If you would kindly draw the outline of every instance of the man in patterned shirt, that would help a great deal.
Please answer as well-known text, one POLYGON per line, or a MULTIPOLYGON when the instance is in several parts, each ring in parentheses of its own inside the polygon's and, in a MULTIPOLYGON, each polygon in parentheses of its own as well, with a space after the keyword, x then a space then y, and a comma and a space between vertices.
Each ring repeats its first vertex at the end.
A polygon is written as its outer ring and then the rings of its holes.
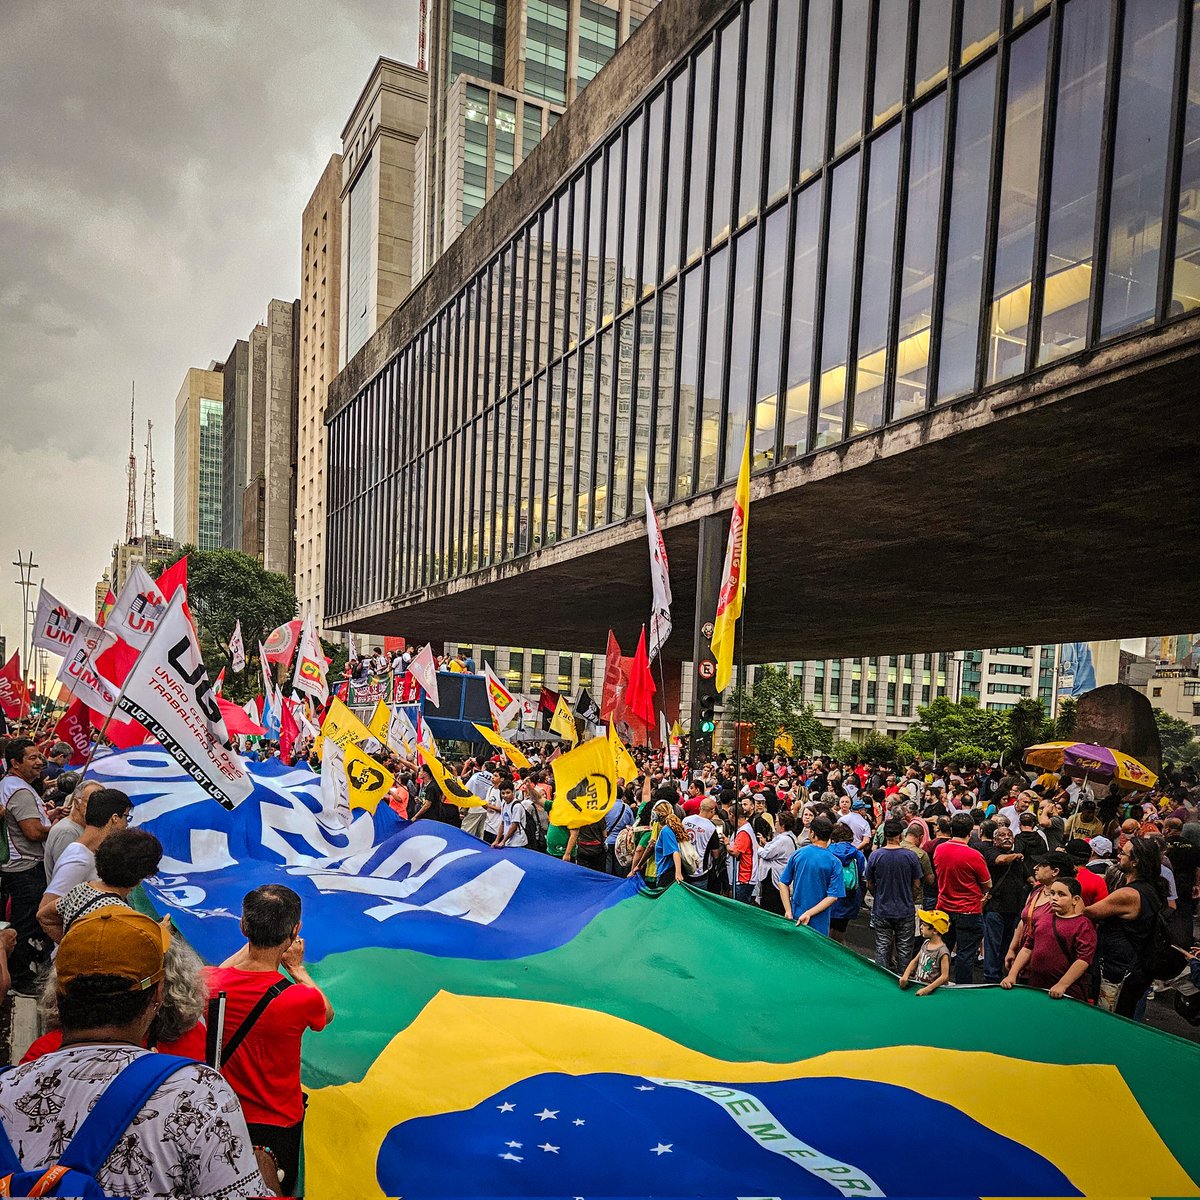
MULTIPOLYGON (((139 913, 123 908, 106 908, 78 920, 62 939, 57 959, 58 1005, 63 1032, 62 1048, 0 1075, 0 1123, 25 1172, 53 1167, 103 1092, 131 1062, 151 1053, 142 1048, 151 1023, 163 1000, 163 957, 170 937, 166 927, 139 913)), ((221 1075, 200 1063, 188 1062, 167 1076, 150 1095, 95 1174, 106 1195, 204 1197, 213 1200, 235 1200, 272 1193, 263 1180, 238 1099, 221 1075)))

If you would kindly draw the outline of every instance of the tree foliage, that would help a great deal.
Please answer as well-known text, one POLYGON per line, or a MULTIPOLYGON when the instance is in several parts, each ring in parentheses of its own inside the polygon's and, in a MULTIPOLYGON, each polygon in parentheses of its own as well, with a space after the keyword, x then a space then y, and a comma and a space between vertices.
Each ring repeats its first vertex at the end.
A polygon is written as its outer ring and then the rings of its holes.
POLYGON ((1053 725, 1047 719, 1044 707, 1039 699, 1028 697, 1022 699, 1007 713, 1008 733, 1008 744, 1006 748, 1016 759, 1020 760, 1028 747, 1049 739, 1053 732, 1053 725))
POLYGON ((735 688, 725 704, 726 714, 739 714, 742 722, 754 724, 754 747, 763 754, 773 752, 775 740, 781 732, 791 736, 795 754, 800 755, 815 751, 827 752, 832 744, 832 732, 817 719, 812 705, 804 702, 802 683, 780 667, 764 666, 758 670, 753 687, 749 689, 735 688))
POLYGON ((231 549, 202 550, 187 544, 178 554, 148 568, 154 576, 186 555, 188 559, 188 602, 200 637, 201 651, 211 678, 226 668, 224 695, 235 702, 243 702, 261 690, 261 674, 258 668, 257 646, 273 629, 295 617, 297 606, 293 582, 286 576, 265 570, 257 558, 231 549), (247 670, 235 676, 230 669, 229 640, 239 619, 247 655, 247 670))
POLYGON ((1163 763, 1170 762, 1177 765, 1195 763, 1200 757, 1200 744, 1194 736, 1192 726, 1187 722, 1175 717, 1159 707, 1154 707, 1153 714, 1160 739, 1163 763))
POLYGON ((1078 700, 1068 697, 1060 699, 1058 716, 1054 723, 1053 738, 1049 740, 1066 740, 1072 737, 1077 721, 1078 700))
POLYGON ((978 762, 982 758, 998 759, 1010 746, 1008 722, 1005 714, 985 710, 971 697, 958 704, 947 697, 938 697, 929 704, 920 706, 917 711, 918 719, 905 735, 905 739, 923 758, 943 760, 949 759, 978 762))
POLYGON ((831 750, 832 756, 842 762, 875 762, 889 764, 896 762, 898 754, 904 755, 903 762, 912 762, 911 748, 906 745, 902 747, 897 741, 883 733, 876 731, 870 731, 861 739, 842 739, 834 742, 831 750))

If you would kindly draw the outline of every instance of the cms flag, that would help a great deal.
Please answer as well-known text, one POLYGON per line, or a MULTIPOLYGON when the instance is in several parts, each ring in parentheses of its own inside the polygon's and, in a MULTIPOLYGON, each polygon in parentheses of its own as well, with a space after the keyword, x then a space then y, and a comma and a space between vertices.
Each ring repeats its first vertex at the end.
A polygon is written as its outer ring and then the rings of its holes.
POLYGON ((226 745, 230 739, 197 644, 195 632, 184 611, 184 594, 181 588, 174 593, 153 637, 138 657, 126 679, 117 706, 119 711, 144 726, 197 784, 227 808, 233 808, 249 795, 253 786, 240 757, 226 745))

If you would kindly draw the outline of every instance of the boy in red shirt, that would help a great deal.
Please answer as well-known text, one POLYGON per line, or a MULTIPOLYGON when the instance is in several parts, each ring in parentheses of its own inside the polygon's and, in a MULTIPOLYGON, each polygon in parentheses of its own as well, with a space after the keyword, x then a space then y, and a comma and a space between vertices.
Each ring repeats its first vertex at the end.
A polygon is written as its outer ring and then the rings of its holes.
POLYGON ((305 1098, 300 1085, 300 1046, 305 1030, 321 1031, 333 1018, 333 1008, 303 967, 304 941, 299 937, 301 906, 299 894, 283 885, 269 884, 255 889, 244 897, 241 927, 248 944, 206 975, 211 995, 227 994, 220 1070, 239 1097, 254 1144, 270 1149, 279 1167, 284 1195, 294 1195, 302 1138, 305 1098), (279 973, 282 965, 292 978, 279 973))

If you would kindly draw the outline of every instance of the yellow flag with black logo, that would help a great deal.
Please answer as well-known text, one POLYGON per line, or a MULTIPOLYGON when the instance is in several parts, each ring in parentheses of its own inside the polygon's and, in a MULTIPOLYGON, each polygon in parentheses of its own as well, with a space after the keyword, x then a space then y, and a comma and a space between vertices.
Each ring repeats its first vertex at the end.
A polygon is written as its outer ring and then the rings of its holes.
POLYGON ((330 705, 321 727, 321 732, 324 737, 344 748, 352 744, 363 742, 372 736, 370 729, 336 696, 330 705))
POLYGON ((370 733, 381 745, 388 745, 388 729, 391 718, 391 710, 381 699, 377 703, 367 726, 370 733))
POLYGON ((352 743, 344 746, 344 764, 349 786, 350 806, 374 813, 380 801, 385 798, 395 783, 395 777, 374 759, 352 743))
POLYGON ((617 797, 616 766, 612 745, 607 738, 596 737, 553 760, 554 798, 549 818, 550 824, 568 828, 580 828, 602 819, 613 805, 617 797))
POLYGON ((513 743, 491 728, 475 722, 474 726, 480 734, 491 745, 502 751, 513 765, 519 768, 532 768, 532 763, 513 743))
POLYGON ((480 807, 485 806, 485 800, 468 791, 461 781, 447 774, 443 765, 437 757, 422 746, 417 749, 421 762, 427 767, 445 797, 452 803, 461 808, 480 807))
POLYGON ((574 745, 578 743, 579 737, 575 717, 563 696, 559 695, 554 713, 549 726, 551 732, 556 733, 570 741, 574 745))
POLYGON ((631 783, 636 781, 639 775, 639 770, 636 762, 617 732, 614 723, 609 724, 609 740, 612 746, 615 765, 615 775, 626 783, 631 783))

